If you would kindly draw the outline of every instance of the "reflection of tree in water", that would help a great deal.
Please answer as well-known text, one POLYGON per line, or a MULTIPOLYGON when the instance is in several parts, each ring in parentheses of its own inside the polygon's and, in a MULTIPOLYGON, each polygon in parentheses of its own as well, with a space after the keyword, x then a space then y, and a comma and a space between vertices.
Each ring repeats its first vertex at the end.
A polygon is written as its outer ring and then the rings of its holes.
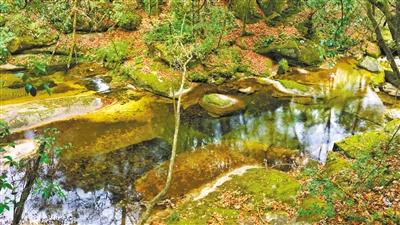
POLYGON ((216 118, 200 118, 189 121, 186 125, 210 136, 197 141, 197 146, 190 145, 191 139, 199 137, 185 136, 187 148, 213 143, 218 143, 226 139, 233 140, 237 142, 248 141, 256 141, 264 144, 290 148, 297 148, 303 150, 315 158, 324 161, 328 151, 333 147, 333 143, 353 133, 364 131, 369 128, 377 126, 383 120, 383 105, 379 98, 369 87, 364 85, 364 80, 358 79, 356 84, 345 83, 344 87, 337 83, 334 89, 330 90, 324 98, 318 99, 304 99, 297 103, 299 99, 286 100, 269 97, 264 93, 257 93, 252 96, 252 101, 245 112, 228 117, 216 118))
POLYGON ((66 160, 62 159, 59 163, 58 175, 61 183, 66 192, 66 199, 64 202, 54 198, 46 202, 39 197, 31 200, 27 208, 28 218, 38 220, 42 219, 45 221, 60 220, 66 222, 77 222, 80 224, 121 224, 121 218, 124 210, 126 214, 126 205, 139 204, 140 199, 134 188, 134 182, 141 175, 152 168, 158 163, 167 159, 170 153, 170 145, 161 139, 154 139, 109 153, 88 158, 84 158, 75 160, 66 160))

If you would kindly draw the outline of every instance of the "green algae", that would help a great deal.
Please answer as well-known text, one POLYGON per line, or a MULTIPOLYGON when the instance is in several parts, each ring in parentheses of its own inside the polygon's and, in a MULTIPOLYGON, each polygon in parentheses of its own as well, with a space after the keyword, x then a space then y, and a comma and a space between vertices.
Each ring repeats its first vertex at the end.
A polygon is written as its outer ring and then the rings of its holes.
POLYGON ((306 92, 310 90, 310 88, 308 86, 304 85, 292 80, 279 80, 279 81, 285 88, 290 89, 298 90, 302 92, 306 92))

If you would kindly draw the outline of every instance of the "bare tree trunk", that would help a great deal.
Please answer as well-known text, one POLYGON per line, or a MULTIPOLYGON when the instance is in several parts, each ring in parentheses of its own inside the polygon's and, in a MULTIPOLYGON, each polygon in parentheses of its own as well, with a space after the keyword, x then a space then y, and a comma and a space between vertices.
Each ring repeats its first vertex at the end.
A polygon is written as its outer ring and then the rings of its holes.
POLYGON ((70 68, 71 63, 73 54, 74 50, 75 52, 76 42, 76 38, 77 20, 77 1, 79 0, 74 0, 73 5, 72 11, 73 15, 73 25, 72 42, 73 42, 70 50, 67 64, 67 68, 70 68))
POLYGON ((165 196, 170 187, 172 178, 173 170, 175 163, 176 154, 178 137, 180 124, 180 116, 182 96, 183 91, 186 78, 187 70, 187 65, 190 61, 192 57, 191 56, 182 64, 182 73, 181 82, 179 90, 177 103, 175 111, 175 124, 173 140, 172 149, 166 181, 164 188, 148 203, 146 210, 141 217, 137 225, 143 225, 148 219, 154 206, 165 196))
POLYGON ((398 67, 397 66, 392 53, 387 45, 384 40, 382 34, 381 30, 378 23, 375 18, 373 14, 373 8, 376 5, 370 4, 367 6, 367 15, 369 19, 373 26, 379 45, 383 48, 385 55, 386 53, 387 58, 390 63, 392 69, 399 79, 400 77, 400 72, 398 67))
POLYGON ((43 143, 39 148, 39 154, 34 163, 31 169, 26 171, 26 182, 21 194, 20 198, 18 202, 14 203, 14 208, 12 225, 17 225, 19 224, 21 219, 22 219, 22 215, 24 210, 25 203, 29 196, 32 190, 35 181, 37 177, 41 159, 41 153, 44 151, 45 147, 43 143))

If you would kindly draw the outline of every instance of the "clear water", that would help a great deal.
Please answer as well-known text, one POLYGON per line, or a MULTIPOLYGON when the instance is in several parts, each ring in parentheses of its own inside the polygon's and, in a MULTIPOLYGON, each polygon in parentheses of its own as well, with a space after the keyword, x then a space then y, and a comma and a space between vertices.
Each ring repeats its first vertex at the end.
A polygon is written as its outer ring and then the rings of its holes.
MULTIPOLYGON (((55 197, 46 201, 39 196, 31 197, 27 203, 24 215, 25 222, 52 222, 57 221, 67 224, 121 224, 121 218, 125 217, 127 225, 136 218, 140 207, 140 196, 135 190, 134 181, 155 166, 169 158, 173 128, 173 107, 167 100, 146 105, 143 118, 139 119, 134 115, 138 111, 126 112, 133 115, 129 120, 94 121, 80 118, 52 123, 46 126, 58 128, 61 132, 60 143, 70 143, 74 146, 64 154, 58 163, 57 178, 66 192, 66 200, 61 200, 55 197), (125 212, 129 212, 130 218, 125 216, 125 212)), ((325 80, 318 80, 321 75, 316 73, 316 79, 314 86, 323 95, 313 98, 300 98, 279 95, 270 88, 266 87, 251 95, 243 95, 233 91, 229 91, 247 102, 247 110, 230 116, 219 118, 210 117, 197 104, 185 110, 182 116, 179 151, 197 151, 210 144, 229 143, 239 148, 247 142, 251 141, 267 145, 298 149, 314 159, 325 161, 328 151, 332 149, 334 143, 352 134, 380 127, 383 122, 384 105, 377 95, 368 85, 368 79, 361 71, 348 66, 338 67, 328 73, 325 80)), ((219 87, 199 87, 197 91, 217 92, 219 87)), ((7 224, 12 213, 8 212, 0 220, 0 224, 7 224)), ((246 85, 261 86, 254 80, 249 80, 246 85)))

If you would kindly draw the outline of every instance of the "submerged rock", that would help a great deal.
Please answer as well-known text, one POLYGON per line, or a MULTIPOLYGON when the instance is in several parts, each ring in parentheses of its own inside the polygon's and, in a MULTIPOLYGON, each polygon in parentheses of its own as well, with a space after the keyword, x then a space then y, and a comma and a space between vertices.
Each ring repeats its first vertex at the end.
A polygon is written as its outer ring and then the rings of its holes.
POLYGON ((234 112, 244 109, 246 105, 243 101, 235 97, 221 94, 213 93, 214 94, 210 94, 204 95, 200 102, 200 106, 204 108, 211 116, 215 116, 216 117, 228 115, 234 112))
POLYGON ((312 92, 311 89, 306 86, 291 80, 275 80, 268 78, 257 78, 257 82, 261 84, 263 84, 272 85, 274 88, 283 93, 291 95, 307 97, 315 96, 315 93, 312 92))
POLYGON ((240 92, 246 94, 253 94, 255 91, 253 87, 249 87, 245 88, 242 88, 238 90, 240 92))
POLYGON ((7 64, 0 65, 0 71, 20 71, 26 69, 25 67, 19 66, 14 65, 10 64, 7 63, 7 64))
POLYGON ((365 69, 371 72, 375 72, 374 73, 382 71, 382 69, 378 60, 372 57, 368 56, 367 56, 363 58, 359 64, 360 67, 365 69))
POLYGON ((23 130, 47 123, 83 114, 97 110, 103 106, 102 100, 96 96, 90 95, 77 95, 75 96, 40 100, 33 102, 29 102, 17 104, 6 105, 2 107, 1 112, 0 119, 6 120, 13 131, 23 130))
POLYGON ((37 144, 34 140, 30 139, 25 139, 23 140, 19 140, 15 142, 15 147, 11 147, 9 146, 5 147, 5 152, 1 153, 0 154, 0 167, 3 169, 8 166, 4 163, 6 162, 5 156, 11 156, 13 160, 18 161, 22 159, 24 159, 31 156, 35 153, 37 148, 37 144))
MULTIPOLYGON (((222 149, 207 149, 190 152, 185 152, 177 155, 173 175, 173 181, 167 195, 169 197, 178 197, 183 195, 196 188, 198 188, 216 178, 223 173, 246 164, 254 164, 255 161, 245 157, 236 151, 229 151, 222 149)), ((146 175, 135 182, 136 191, 142 194, 145 200, 150 199, 160 192, 164 185, 168 169, 168 162, 165 162, 160 166, 148 172, 146 175)))

